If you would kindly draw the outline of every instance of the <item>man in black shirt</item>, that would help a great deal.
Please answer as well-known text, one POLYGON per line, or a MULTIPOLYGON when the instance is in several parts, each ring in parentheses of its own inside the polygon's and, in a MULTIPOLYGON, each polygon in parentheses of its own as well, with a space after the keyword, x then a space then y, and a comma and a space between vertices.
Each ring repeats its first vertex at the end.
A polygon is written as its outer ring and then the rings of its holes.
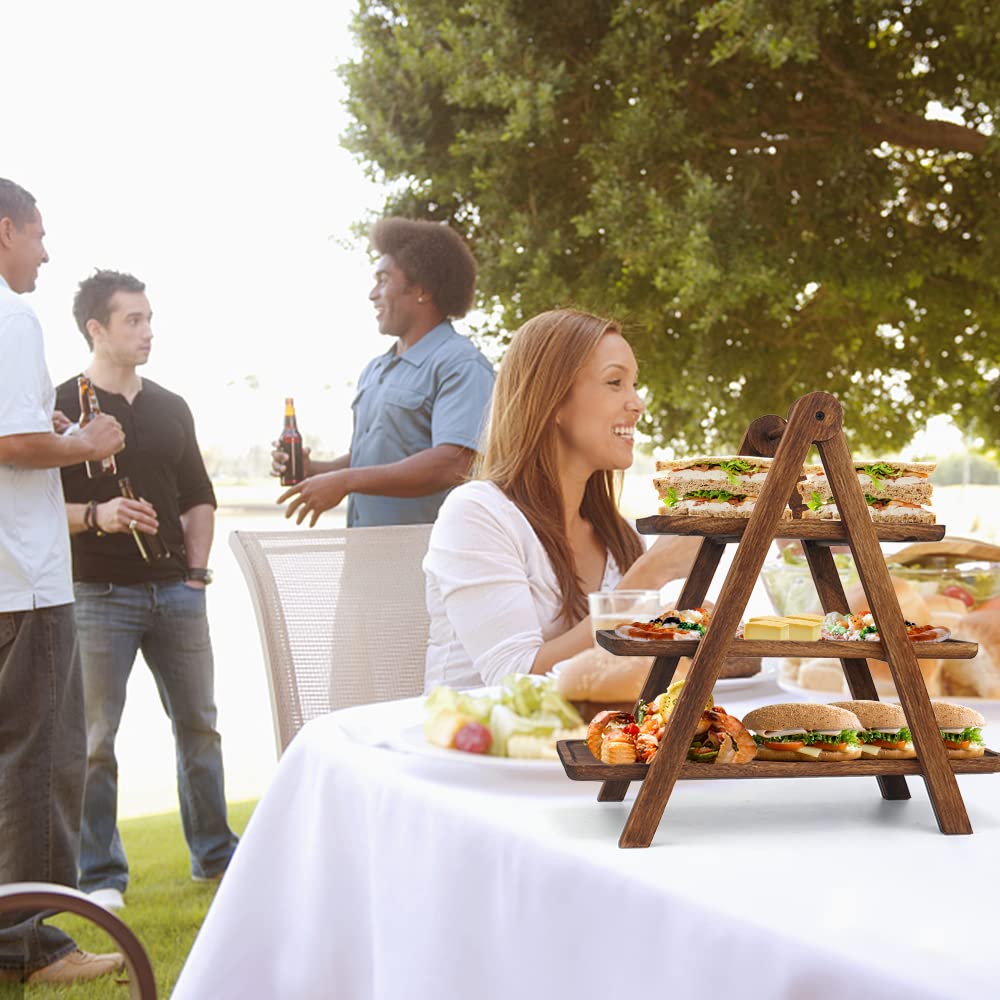
MULTIPOLYGON (((152 337, 150 308, 143 283, 128 274, 100 270, 80 284, 74 303, 74 316, 94 355, 87 371, 102 411, 117 417, 125 433, 125 449, 116 456, 117 471, 89 478, 84 464, 61 470, 72 544, 75 609, 83 670, 88 739, 88 765, 82 829, 80 887, 108 909, 120 909, 128 882, 127 861, 117 829, 117 767, 114 744, 125 701, 127 680, 139 649, 152 672, 175 734, 179 796, 183 827, 191 855, 191 874, 196 881, 216 880, 226 868, 238 841, 227 822, 220 737, 216 728, 212 655, 205 606, 205 586, 212 580, 207 565, 214 529, 215 496, 197 444, 191 412, 182 398, 135 372, 148 358, 152 337), (119 480, 128 476, 136 499, 122 496, 119 480), (158 533, 165 551, 158 559, 152 542, 158 533)), ((81 412, 77 377, 58 386, 56 407, 72 422, 81 412)))

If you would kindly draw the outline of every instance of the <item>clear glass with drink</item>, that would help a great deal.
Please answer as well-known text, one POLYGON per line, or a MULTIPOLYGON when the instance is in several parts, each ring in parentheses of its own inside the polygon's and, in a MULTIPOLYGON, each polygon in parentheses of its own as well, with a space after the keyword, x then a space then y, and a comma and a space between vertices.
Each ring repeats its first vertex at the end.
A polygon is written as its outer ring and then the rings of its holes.
POLYGON ((660 611, 660 603, 659 592, 655 590, 622 590, 601 591, 588 594, 589 610, 594 631, 605 629, 612 630, 623 624, 630 624, 637 621, 647 621, 656 617, 660 611))

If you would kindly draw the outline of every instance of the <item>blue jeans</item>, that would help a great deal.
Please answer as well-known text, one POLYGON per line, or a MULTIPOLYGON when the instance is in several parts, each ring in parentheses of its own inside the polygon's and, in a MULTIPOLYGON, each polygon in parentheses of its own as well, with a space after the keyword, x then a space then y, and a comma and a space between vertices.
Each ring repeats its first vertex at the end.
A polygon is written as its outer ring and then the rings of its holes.
MULTIPOLYGON (((0 883, 42 881, 76 887, 81 811, 85 770, 85 738, 83 701, 72 604, 26 611, 0 613, 0 883)), ((20 912, 0 914, 0 970, 20 969, 25 975, 54 961, 73 950, 75 944, 64 932, 42 923, 42 914, 20 912)))
POLYGON ((161 702, 172 724, 176 751, 178 791, 183 829, 191 857, 191 873, 197 877, 211 877, 225 870, 238 842, 227 821, 220 736, 216 728, 217 711, 214 701, 214 672, 205 601, 205 590, 177 582, 132 585, 75 583, 76 615, 83 672, 87 733, 87 771, 80 860, 80 888, 87 892, 110 887, 125 892, 128 882, 128 864, 117 827, 117 764, 114 745, 125 702, 127 681, 139 649, 154 676, 161 702))

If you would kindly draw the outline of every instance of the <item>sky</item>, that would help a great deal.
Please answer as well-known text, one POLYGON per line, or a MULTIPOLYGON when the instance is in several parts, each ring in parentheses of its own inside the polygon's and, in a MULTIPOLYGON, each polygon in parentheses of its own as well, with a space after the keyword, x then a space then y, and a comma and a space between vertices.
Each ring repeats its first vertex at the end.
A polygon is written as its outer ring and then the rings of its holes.
POLYGON ((376 327, 370 302, 371 266, 365 242, 353 239, 349 227, 379 209, 384 197, 338 140, 348 121, 336 67, 354 54, 348 28, 354 0, 286 0, 280 5, 252 0, 180 0, 152 5, 144 2, 36 0, 3 4, 4 101, 0 172, 33 192, 44 221, 49 259, 30 298, 45 331, 48 366, 56 384, 85 368, 90 354, 71 316, 72 297, 80 280, 98 267, 129 271, 145 282, 153 312, 154 348, 143 374, 184 395, 194 411, 201 444, 236 454, 278 436, 286 394, 296 399, 300 429, 338 452, 348 449, 353 386, 366 361, 390 346, 376 327))

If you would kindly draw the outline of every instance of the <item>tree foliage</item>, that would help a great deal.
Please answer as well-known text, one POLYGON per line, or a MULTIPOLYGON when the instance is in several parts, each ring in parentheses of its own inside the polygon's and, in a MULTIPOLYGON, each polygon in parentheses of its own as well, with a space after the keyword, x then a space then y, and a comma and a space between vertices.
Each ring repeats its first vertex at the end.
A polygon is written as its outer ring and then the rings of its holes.
POLYGON ((973 0, 717 0, 362 0, 353 27, 363 56, 344 68, 353 123, 346 142, 393 191, 385 210, 449 221, 467 235, 481 266, 479 290, 492 334, 501 337, 537 311, 568 303, 623 320, 649 390, 648 428, 657 441, 685 448, 734 446, 748 421, 762 412, 784 413, 796 396, 821 387, 841 397, 856 445, 887 450, 900 446, 934 413, 952 413, 961 428, 995 442, 1000 436, 1000 139, 994 131, 1000 102, 1000 5, 973 0))

